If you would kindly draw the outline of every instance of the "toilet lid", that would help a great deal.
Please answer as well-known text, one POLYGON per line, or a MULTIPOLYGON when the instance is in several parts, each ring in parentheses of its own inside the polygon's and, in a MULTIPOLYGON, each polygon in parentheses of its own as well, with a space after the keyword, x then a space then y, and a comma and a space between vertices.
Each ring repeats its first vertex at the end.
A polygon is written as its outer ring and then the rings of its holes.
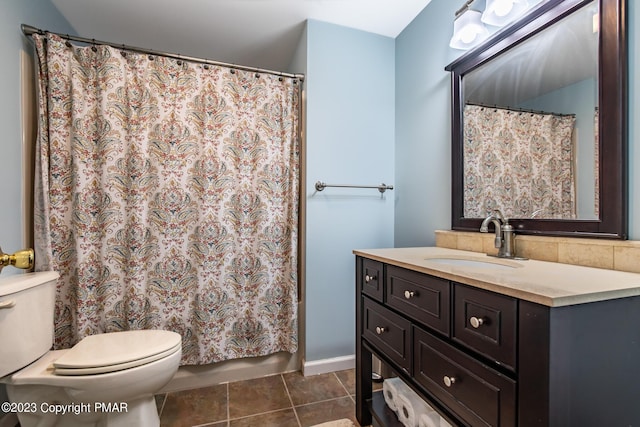
POLYGON ((181 349, 181 336, 174 332, 159 330, 140 330, 108 333, 89 336, 83 339, 54 362, 55 373, 62 375, 84 375, 110 372, 142 365, 167 356, 181 349))

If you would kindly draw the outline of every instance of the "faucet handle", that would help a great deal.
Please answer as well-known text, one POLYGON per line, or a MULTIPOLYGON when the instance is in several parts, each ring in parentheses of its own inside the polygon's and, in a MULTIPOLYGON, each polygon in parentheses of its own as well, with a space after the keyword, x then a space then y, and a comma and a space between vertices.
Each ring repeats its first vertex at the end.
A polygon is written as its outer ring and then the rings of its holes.
POLYGON ((495 248, 501 248, 502 246, 502 238, 500 234, 501 233, 496 233, 494 241, 494 244, 495 248))

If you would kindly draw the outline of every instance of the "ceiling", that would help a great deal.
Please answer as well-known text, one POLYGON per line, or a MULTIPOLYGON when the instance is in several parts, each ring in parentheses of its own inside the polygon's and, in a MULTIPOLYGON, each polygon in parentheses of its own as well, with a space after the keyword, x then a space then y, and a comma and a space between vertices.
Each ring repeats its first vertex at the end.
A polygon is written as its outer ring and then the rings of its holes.
MULTIPOLYGON (((395 38, 424 8, 432 0, 173 0, 51 0, 80 36, 99 40, 236 64, 280 71, 301 71, 287 69, 297 47, 307 19, 314 19, 395 38)), ((55 32, 55 28, 44 28, 55 32)))

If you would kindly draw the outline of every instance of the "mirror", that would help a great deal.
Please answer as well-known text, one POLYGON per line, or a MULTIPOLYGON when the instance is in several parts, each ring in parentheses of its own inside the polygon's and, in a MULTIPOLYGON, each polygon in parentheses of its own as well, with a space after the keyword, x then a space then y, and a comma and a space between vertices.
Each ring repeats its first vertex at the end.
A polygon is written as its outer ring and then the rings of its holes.
POLYGON ((600 216, 596 197, 597 166, 595 136, 597 117, 598 52, 597 1, 593 0, 590 4, 567 16, 503 54, 465 74, 462 79, 464 99, 463 123, 465 139, 463 156, 464 174, 464 218, 480 217, 498 208, 509 218, 581 219, 596 219, 600 216))
POLYGON ((519 21, 499 31, 488 40, 445 68, 452 73, 452 229, 478 231, 483 218, 494 209, 501 209, 520 234, 561 235, 625 239, 627 234, 626 177, 626 38, 624 22, 624 0, 549 0, 540 4, 519 21))

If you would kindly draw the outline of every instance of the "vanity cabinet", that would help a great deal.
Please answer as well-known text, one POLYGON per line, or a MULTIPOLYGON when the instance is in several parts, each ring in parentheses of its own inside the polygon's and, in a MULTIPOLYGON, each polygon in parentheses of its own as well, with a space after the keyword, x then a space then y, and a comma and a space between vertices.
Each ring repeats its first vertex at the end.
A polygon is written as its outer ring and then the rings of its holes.
POLYGON ((471 284, 418 271, 358 255, 356 259, 356 415, 361 425, 370 425, 373 419, 381 426, 402 426, 385 403, 381 393, 371 393, 371 354, 377 356, 454 426, 510 426, 567 427, 640 426, 640 333, 640 297, 630 297, 558 307, 553 307, 479 288, 471 284), (371 284, 374 275, 376 283, 374 291, 371 284))
POLYGON ((411 351, 412 347, 411 342, 411 322, 367 298, 363 300, 363 336, 388 358, 394 362, 396 366, 403 370, 405 373, 410 374, 412 358, 411 351))
POLYGON ((501 374, 484 363, 466 353, 461 351, 421 329, 414 328, 414 379, 417 383, 469 424, 476 425, 515 426, 516 383, 513 379, 501 374))
POLYGON ((387 266, 385 296, 387 305, 405 314, 415 322, 437 331, 448 336, 449 332, 450 286, 447 280, 442 279, 393 266, 387 266))
POLYGON ((453 303, 455 315, 452 319, 453 328, 452 339, 464 346, 478 353, 511 371, 515 371, 516 363, 517 307, 518 301, 514 298, 466 286, 454 284, 454 299, 453 303))

